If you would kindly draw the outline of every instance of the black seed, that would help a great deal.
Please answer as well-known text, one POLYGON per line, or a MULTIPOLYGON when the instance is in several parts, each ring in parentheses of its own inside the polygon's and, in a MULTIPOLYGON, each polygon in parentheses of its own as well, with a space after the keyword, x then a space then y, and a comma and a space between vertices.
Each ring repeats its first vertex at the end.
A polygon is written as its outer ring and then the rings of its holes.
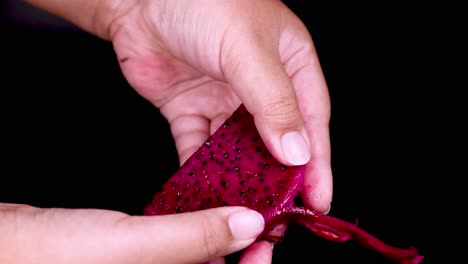
POLYGON ((230 168, 226 168, 226 172, 229 172, 227 173, 231 172, 231 169, 230 168))
POLYGON ((185 203, 188 203, 190 200, 187 196, 184 200, 185 203))
POLYGON ((198 188, 197 191, 198 193, 202 193, 202 188, 198 188))
POLYGON ((213 201, 212 200, 212 198, 210 197, 206 200, 209 202, 213 201))
POLYGON ((245 180, 241 181, 238 183, 242 186, 246 185, 245 184, 245 181, 243 181, 245 180))
POLYGON ((265 183, 265 180, 262 178, 259 179, 260 183, 265 183))
POLYGON ((221 200, 221 196, 217 196, 216 199, 216 201, 220 201, 221 200))
POLYGON ((263 201, 262 197, 261 199, 260 197, 257 201, 258 203, 262 203, 263 201))
POLYGON ((245 197, 246 194, 245 191, 241 191, 240 193, 241 197, 245 197))
POLYGON ((225 188, 227 188, 229 184, 225 181, 220 181, 220 184, 225 188))
POLYGON ((205 160, 202 164, 203 167, 206 167, 207 166, 207 162, 205 160))
POLYGON ((199 154, 195 156, 197 157, 195 158, 200 159, 201 157, 201 155, 199 154))
POLYGON ((260 153, 261 152, 261 148, 260 147, 256 147, 256 153, 260 153))
POLYGON ((254 203, 255 202, 251 199, 248 199, 249 204, 253 205, 254 203))
POLYGON ((229 205, 225 202, 221 205, 223 206, 227 206, 229 205))
POLYGON ((239 167, 235 166, 237 167, 234 167, 234 170, 237 171, 239 170, 239 167))
POLYGON ((264 189, 266 191, 268 191, 270 189, 269 186, 265 186, 264 189))
POLYGON ((251 141, 255 142, 259 139, 257 137, 253 137, 252 139, 251 137, 251 141))
POLYGON ((269 168, 269 164, 264 164, 264 168, 269 168))
POLYGON ((181 213, 182 211, 182 207, 181 206, 177 206, 175 209, 176 214, 177 213, 181 213))
POLYGON ((204 209, 203 205, 201 205, 197 208, 200 210, 204 209))
POLYGON ((248 191, 249 193, 253 193, 254 191, 255 190, 250 187, 248 189, 248 191))
POLYGON ((268 200, 268 204, 272 205, 271 206, 275 205, 275 201, 274 200, 270 200, 269 202, 268 200))
POLYGON ((221 148, 223 146, 221 145, 223 144, 219 143, 216 145, 221 148))
POLYGON ((196 175, 192 172, 187 175, 190 177, 192 177, 196 175))
POLYGON ((236 144, 241 144, 242 143, 241 139, 238 139, 236 142, 236 144))
POLYGON ((241 152, 240 148, 236 148, 235 151, 239 153, 241 152))
POLYGON ((187 186, 186 188, 185 186, 183 189, 184 192, 188 190, 187 186))
POLYGON ((283 170, 287 167, 286 166, 282 164, 281 167, 282 171, 283 170))
POLYGON ((159 202, 159 204, 163 204, 165 202, 164 199, 160 199, 159 202))
POLYGON ((221 136, 223 139, 227 136, 223 133, 222 132, 221 136))
POLYGON ((195 185, 199 185, 200 184, 199 180, 196 180, 195 183, 195 185))
POLYGON ((229 156, 226 152, 223 156, 224 158, 228 158, 229 156))
POLYGON ((218 164, 222 167, 224 167, 224 163, 222 162, 221 162, 218 164))
POLYGON ((236 156, 234 160, 239 161, 241 159, 238 155, 237 158, 236 156))
POLYGON ((228 121, 226 121, 224 125, 224 127, 228 128, 229 126, 230 128, 230 122, 228 121))

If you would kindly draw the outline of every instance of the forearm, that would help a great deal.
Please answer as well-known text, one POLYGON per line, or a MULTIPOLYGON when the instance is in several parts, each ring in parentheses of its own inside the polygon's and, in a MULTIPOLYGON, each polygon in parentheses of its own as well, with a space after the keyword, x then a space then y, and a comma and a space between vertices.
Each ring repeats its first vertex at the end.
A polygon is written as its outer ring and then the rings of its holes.
POLYGON ((109 30, 112 23, 116 18, 118 18, 122 10, 122 4, 126 2, 132 2, 134 1, 116 0, 26 0, 24 1, 34 6, 66 20, 82 29, 103 39, 109 40, 109 30))

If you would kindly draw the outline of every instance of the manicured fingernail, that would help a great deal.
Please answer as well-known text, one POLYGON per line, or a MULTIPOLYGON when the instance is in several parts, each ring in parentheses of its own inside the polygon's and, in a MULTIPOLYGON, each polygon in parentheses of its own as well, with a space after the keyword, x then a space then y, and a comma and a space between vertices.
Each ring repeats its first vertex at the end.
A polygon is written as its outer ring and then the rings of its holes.
POLYGON ((228 221, 233 237, 237 240, 247 240, 255 238, 263 231, 264 227, 264 219, 262 215, 255 211, 251 210, 243 210, 233 214, 229 217, 228 221))
POLYGON ((305 138, 300 132, 296 131, 291 131, 293 132, 288 132, 282 135, 281 139, 281 143, 285 159, 293 165, 301 165, 305 164, 309 161, 310 157, 310 148, 305 138))

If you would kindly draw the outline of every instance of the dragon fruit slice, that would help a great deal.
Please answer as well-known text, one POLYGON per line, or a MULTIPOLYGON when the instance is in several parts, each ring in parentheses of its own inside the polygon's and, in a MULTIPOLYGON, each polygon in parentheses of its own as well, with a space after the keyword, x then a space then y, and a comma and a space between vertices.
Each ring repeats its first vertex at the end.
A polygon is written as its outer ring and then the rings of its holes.
POLYGON ((253 118, 242 104, 223 125, 211 136, 204 143, 178 170, 163 186, 161 190, 154 195, 153 200, 144 207, 144 215, 158 215, 188 212, 223 206, 246 206, 259 212, 263 215, 266 224, 264 232, 257 239, 275 242, 282 241, 282 237, 290 222, 294 221, 305 226, 320 237, 334 241, 343 242, 353 238, 359 241, 362 245, 379 252, 386 257, 404 263, 420 263, 423 258, 415 247, 404 249, 391 246, 353 224, 307 208, 295 205, 294 198, 298 195, 302 185, 305 166, 286 166, 280 163, 268 152, 255 127, 253 118))

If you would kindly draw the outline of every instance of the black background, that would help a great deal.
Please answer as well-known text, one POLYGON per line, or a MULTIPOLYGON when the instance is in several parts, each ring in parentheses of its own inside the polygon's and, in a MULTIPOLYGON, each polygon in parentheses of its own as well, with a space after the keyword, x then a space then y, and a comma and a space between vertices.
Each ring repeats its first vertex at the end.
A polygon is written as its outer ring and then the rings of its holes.
MULTIPOLYGON (((289 5, 304 22, 313 36, 330 91, 332 105, 331 134, 334 181, 334 199, 330 215, 350 221, 358 218, 360 226, 388 243, 402 247, 417 246, 426 258, 425 263, 455 263, 468 261, 465 251, 466 223, 463 219, 466 197, 463 181, 467 174, 463 167, 466 155, 461 127, 466 121, 463 110, 465 82, 461 81, 467 62, 461 58, 459 37, 466 35, 458 15, 459 7, 391 5, 338 5, 321 6, 303 1, 288 1, 289 5)), ((0 98, 1 107, 0 176, 0 201, 47 207, 85 207, 113 209, 140 215, 144 206, 154 192, 178 167, 177 155, 167 123, 157 110, 134 91, 122 76, 111 44, 87 34, 60 20, 16 1, 4 1, 2 8, 1 59, 2 64, 0 98)), ((287 233, 285 242, 275 246, 273 263, 305 263, 352 262, 392 263, 355 242, 337 243, 319 238, 300 226, 292 225, 287 233)), ((235 255, 228 260, 235 263, 235 255)))

